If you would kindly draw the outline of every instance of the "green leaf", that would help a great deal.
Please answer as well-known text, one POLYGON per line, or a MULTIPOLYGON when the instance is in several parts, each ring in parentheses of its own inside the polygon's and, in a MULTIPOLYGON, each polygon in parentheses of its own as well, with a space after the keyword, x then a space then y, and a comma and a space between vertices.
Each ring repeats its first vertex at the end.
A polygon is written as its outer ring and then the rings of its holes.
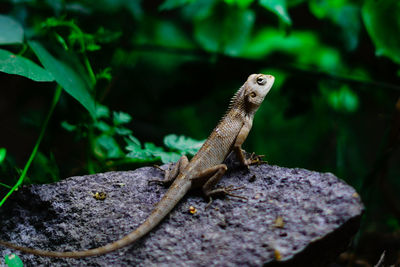
POLYGON ((44 82, 54 81, 53 76, 47 71, 30 60, 21 56, 15 55, 8 51, 0 49, 0 71, 10 74, 20 75, 35 81, 44 82))
POLYGON ((131 130, 124 127, 117 127, 116 126, 115 131, 116 134, 124 136, 124 135, 128 135, 132 134, 132 131, 131 130))
POLYGON ((181 156, 181 154, 174 152, 166 152, 162 147, 158 147, 152 143, 145 143, 145 151, 149 153, 155 157, 156 159, 160 158, 163 163, 174 162, 176 162, 181 156))
POLYGON ((255 21, 255 15, 253 11, 249 9, 240 9, 232 7, 226 10, 227 13, 222 16, 218 13, 214 12, 208 18, 195 20, 195 37, 205 50, 211 52, 221 52, 233 56, 239 55, 248 40, 255 21))
POLYGON ((22 26, 15 20, 12 18, 8 16, 2 15, 0 15, 0 45, 13 44, 23 43, 24 33, 22 26))
POLYGON ((131 135, 127 138, 125 138, 125 140, 127 144, 126 149, 130 152, 125 156, 129 158, 135 159, 140 162, 146 162, 153 161, 155 160, 153 155, 141 147, 141 144, 139 140, 135 137, 131 135))
POLYGON ((365 26, 376 48, 376 55, 381 56, 386 56, 396 63, 400 64, 400 5, 398 0, 386 0, 382 1, 370 0, 366 0, 362 9, 362 15, 365 26))
POLYGON ((191 39, 185 35, 187 34, 175 24, 168 21, 159 21, 161 22, 156 21, 155 31, 153 39, 154 43, 161 46, 177 48, 193 49, 195 47, 191 39))
POLYGON ((192 2, 194 2, 194 0, 165 0, 159 7, 159 9, 160 11, 165 10, 169 10, 177 8, 192 2))
POLYGON ((98 104, 97 106, 96 104, 96 118, 99 119, 104 118, 108 118, 110 116, 110 112, 108 107, 103 105, 98 104))
POLYGON ((70 122, 65 121, 62 121, 61 124, 62 128, 63 128, 68 131, 71 132, 75 131, 77 128, 77 126, 69 123, 70 122))
POLYGON ((330 88, 323 85, 321 85, 322 94, 326 97, 329 104, 333 109, 339 112, 350 112, 348 113, 354 112, 358 109, 359 105, 359 100, 357 95, 346 85, 341 86, 339 89, 333 90, 330 88))
POLYGON ((178 136, 174 134, 171 134, 164 137, 164 142, 165 146, 173 150, 175 150, 183 154, 195 155, 199 149, 200 149, 203 144, 205 140, 196 140, 182 135, 178 136))
POLYGON ((94 123, 94 127, 102 132, 107 132, 111 130, 111 126, 106 123, 106 122, 98 120, 98 121, 94 123))
POLYGON ((96 73, 96 80, 104 79, 108 81, 111 81, 112 78, 111 69, 112 68, 108 67, 98 73, 97 75, 96 73))
POLYGON ((130 149, 134 149, 141 148, 141 144, 139 140, 135 137, 131 135, 127 138, 125 138, 125 142, 126 141, 128 146, 130 146, 130 149))
POLYGON ((259 0, 259 4, 268 10, 276 14, 279 18, 281 20, 285 23, 289 25, 293 24, 292 23, 292 22, 287 9, 287 5, 286 0, 259 0))
POLYGON ((253 0, 224 0, 224 2, 230 5, 237 5, 242 8, 246 8, 253 2, 255 1, 253 0))
POLYGON ((23 267, 23 263, 21 259, 15 254, 10 254, 12 255, 6 255, 5 258, 5 262, 8 267, 23 267))
POLYGON ((159 155, 161 158, 162 163, 176 162, 180 159, 181 155, 181 154, 174 152, 162 152, 164 153, 160 153, 159 155))
POLYGON ((129 138, 125 138, 128 145, 126 148, 129 152, 126 156, 140 162, 153 162, 161 159, 162 163, 174 162, 179 159, 181 155, 175 152, 167 152, 161 147, 159 147, 152 143, 147 142, 144 144, 144 148, 142 148, 139 140, 131 135, 129 138))
POLYGON ((339 34, 344 43, 349 50, 353 50, 357 47, 358 43, 358 38, 361 27, 361 21, 360 10, 359 6, 353 3, 348 1, 326 0, 310 0, 309 5, 310 11, 319 19, 328 19, 330 20, 341 28, 339 34))
POLYGON ((7 150, 4 148, 0 148, 0 164, 5 160, 6 156, 6 154, 7 150))
POLYGON ((163 152, 164 151, 162 147, 159 147, 152 143, 148 142, 147 141, 144 145, 144 150, 152 154, 156 154, 160 152, 163 152))
POLYGON ((35 41, 29 41, 28 43, 43 65, 52 75, 58 84, 62 86, 65 91, 73 97, 88 110, 93 119, 96 119, 95 101, 89 92, 89 87, 83 78, 68 65, 52 56, 41 44, 35 41))
POLYGON ((246 46, 243 50, 244 51, 241 56, 249 58, 259 59, 267 56, 273 53, 282 52, 295 58, 296 62, 302 65, 313 65, 317 66, 322 70, 332 72, 343 70, 342 62, 339 51, 324 45, 319 41, 317 37, 313 32, 299 31, 293 31, 288 35, 283 32, 270 28, 265 28, 258 32, 246 46))
POLYGON ((113 119, 114 125, 118 125, 125 124, 130 122, 132 118, 128 113, 120 112, 113 112, 113 119))
POLYGON ((115 139, 108 135, 104 134, 99 136, 99 137, 95 139, 95 154, 98 158, 103 159, 119 158, 123 156, 125 156, 124 155, 115 139))

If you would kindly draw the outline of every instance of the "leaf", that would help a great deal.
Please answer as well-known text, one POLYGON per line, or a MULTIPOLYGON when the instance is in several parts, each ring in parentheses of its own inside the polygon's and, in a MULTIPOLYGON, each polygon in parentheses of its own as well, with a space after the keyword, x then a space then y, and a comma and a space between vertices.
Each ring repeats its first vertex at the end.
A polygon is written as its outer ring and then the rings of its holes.
POLYGON ((145 143, 145 151, 153 155, 154 157, 159 158, 160 158, 163 163, 174 162, 176 162, 181 156, 181 154, 174 152, 166 152, 162 147, 158 147, 156 146, 152 143, 145 143))
POLYGON ((63 128, 67 131, 72 132, 76 130, 77 128, 77 126, 69 123, 70 122, 65 121, 62 121, 61 124, 62 128, 63 128))
POLYGON ((96 118, 99 119, 104 118, 108 118, 110 116, 110 112, 108 107, 103 105, 98 104, 97 106, 96 104, 96 118))
POLYGON ((108 135, 104 134, 99 136, 99 137, 95 139, 95 155, 100 158, 103 159, 119 158, 123 156, 125 156, 124 155, 115 139, 108 135))
POLYGON ((0 148, 0 164, 5 160, 6 156, 6 154, 7 150, 4 148, 0 148))
POLYGON ((376 48, 376 55, 381 56, 386 56, 400 65, 400 5, 398 0, 386 0, 382 1, 368 0, 364 4, 362 10, 362 17, 367 30, 376 48))
POLYGON ((210 16, 213 11, 213 7, 220 1, 218 0, 204 0, 200 1, 194 1, 182 7, 182 13, 184 17, 185 18, 190 21, 205 19, 206 17, 210 16))
POLYGON ((15 254, 5 255, 5 262, 8 267, 23 267, 23 263, 21 259, 15 254))
POLYGON ((118 125, 125 124, 130 122, 132 118, 128 113, 120 112, 113 112, 113 119, 114 125, 118 125))
POLYGON ((140 141, 136 138, 130 134, 129 138, 125 138, 128 145, 126 149, 130 151, 126 156, 135 160, 139 162, 153 162, 161 159, 162 163, 175 162, 182 156, 178 153, 174 152, 167 152, 161 147, 159 147, 152 143, 146 142, 143 149, 141 146, 140 141))
POLYGON ((177 8, 192 2, 194 2, 194 0, 165 0, 159 7, 159 9, 160 11, 165 10, 169 10, 177 8))
POLYGON ((164 145, 173 150, 176 150, 182 154, 184 154, 195 155, 199 149, 200 149, 203 144, 205 140, 196 140, 182 135, 178 136, 174 134, 171 134, 164 137, 164 145))
POLYGON ((330 20, 341 28, 340 34, 343 41, 349 50, 353 50, 357 47, 359 34, 361 28, 361 24, 360 9, 357 5, 348 1, 326 0, 310 0, 309 5, 310 11, 319 19, 328 19, 330 20))
POLYGON ((89 87, 83 78, 68 65, 52 56, 41 44, 35 41, 28 41, 28 43, 43 65, 52 75, 58 84, 62 86, 65 91, 73 97, 88 110, 93 119, 96 119, 95 101, 89 92, 89 87))
POLYGON ((23 43, 24 33, 22 26, 17 21, 12 18, 8 16, 2 15, 0 15, 0 45, 11 44, 16 44, 23 43))
POLYGON ((131 130, 124 127, 116 127, 115 129, 115 133, 119 135, 128 135, 132 134, 132 131, 131 130))
POLYGON ((249 37, 255 21, 255 15, 253 11, 249 9, 240 9, 233 7, 226 9, 227 13, 222 16, 218 13, 214 12, 208 17, 204 19, 199 19, 195 20, 195 37, 205 50, 212 52, 222 52, 231 56, 236 56, 241 52, 249 37))
POLYGON ((341 86, 339 89, 333 90, 322 84, 321 84, 320 88, 322 92, 322 93, 327 99, 329 105, 335 110, 339 112, 354 112, 358 109, 359 105, 359 100, 357 95, 346 85, 341 86))
POLYGON ((127 138, 125 138, 126 143, 127 141, 128 146, 129 146, 133 149, 137 148, 141 148, 141 144, 139 140, 135 137, 131 135, 127 138))
POLYGON ((97 75, 96 73, 96 80, 104 79, 108 81, 111 81, 112 78, 111 69, 112 68, 108 67, 98 73, 97 75))
POLYGON ((294 57, 296 62, 302 65, 313 65, 317 66, 324 71, 334 72, 338 70, 343 70, 342 62, 339 51, 324 45, 321 43, 313 32, 301 31, 293 31, 288 35, 275 29, 269 28, 265 28, 258 32, 245 47, 241 56, 244 57, 257 59, 268 56, 273 53, 280 52, 290 56, 294 57))
POLYGON ((129 151, 130 151, 126 156, 126 157, 137 160, 139 162, 148 162, 156 160, 153 155, 141 147, 141 144, 139 140, 135 137, 131 135, 127 138, 125 138, 127 145, 125 148, 129 151))
POLYGON ((164 153, 160 153, 159 155, 161 158, 162 163, 176 162, 180 159, 181 155, 181 154, 174 152, 162 152, 164 153))
POLYGON ((159 147, 152 143, 148 142, 147 141, 144 145, 144 150, 152 154, 156 154, 160 152, 163 152, 164 151, 162 147, 159 147))
POLYGON ((253 0, 224 0, 224 2, 230 5, 235 5, 235 4, 242 8, 246 8, 253 2, 255 1, 253 0))
POLYGON ((288 25, 292 25, 292 22, 287 9, 287 5, 286 0, 259 0, 259 4, 268 10, 276 14, 282 21, 288 25))
POLYGON ((21 56, 15 55, 8 51, 0 49, 0 71, 5 73, 18 75, 23 76, 32 80, 40 82, 47 82, 54 81, 53 76, 47 71, 30 60, 21 56))
POLYGON ((186 36, 185 32, 181 29, 175 24, 168 21, 156 21, 156 25, 154 28, 154 33, 153 42, 161 46, 177 48, 193 49, 195 47, 192 41, 186 36))
POLYGON ((99 120, 98 120, 94 123, 94 127, 100 131, 103 132, 107 132, 111 130, 111 126, 109 126, 106 122, 99 120))

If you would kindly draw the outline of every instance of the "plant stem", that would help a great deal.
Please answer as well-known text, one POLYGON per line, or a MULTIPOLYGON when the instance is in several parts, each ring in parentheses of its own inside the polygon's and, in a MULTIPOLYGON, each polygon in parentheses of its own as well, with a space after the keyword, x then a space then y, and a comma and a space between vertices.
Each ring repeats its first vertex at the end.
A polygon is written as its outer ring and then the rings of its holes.
POLYGON ((36 155, 40 144, 44 136, 48 123, 61 94, 62 90, 61 86, 57 85, 52 102, 50 109, 42 125, 39 136, 34 147, 32 152, 17 182, 0 202, 0 207, 2 206, 7 199, 12 193, 18 189, 18 188, 23 182, 28 170, 36 155))
POLYGON ((83 56, 84 63, 87 70, 89 74, 90 80, 91 78, 92 86, 94 87, 97 81, 96 82, 96 77, 91 66, 90 61, 89 62, 87 55, 86 57, 86 53, 84 53, 83 56))
POLYGON ((11 189, 12 187, 3 183, 0 183, 0 187, 1 186, 11 189))
POLYGON ((96 173, 93 160, 94 142, 93 125, 90 124, 88 130, 88 145, 87 166, 88 172, 89 174, 93 174, 96 173))

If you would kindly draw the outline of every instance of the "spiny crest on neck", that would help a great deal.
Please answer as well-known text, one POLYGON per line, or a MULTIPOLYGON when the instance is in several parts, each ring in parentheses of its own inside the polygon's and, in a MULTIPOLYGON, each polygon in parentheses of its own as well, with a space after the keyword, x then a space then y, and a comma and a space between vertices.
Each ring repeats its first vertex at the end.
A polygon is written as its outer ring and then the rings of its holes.
POLYGON ((233 108, 240 106, 243 103, 245 90, 245 83, 234 95, 231 99, 228 109, 228 111, 232 109, 233 108))

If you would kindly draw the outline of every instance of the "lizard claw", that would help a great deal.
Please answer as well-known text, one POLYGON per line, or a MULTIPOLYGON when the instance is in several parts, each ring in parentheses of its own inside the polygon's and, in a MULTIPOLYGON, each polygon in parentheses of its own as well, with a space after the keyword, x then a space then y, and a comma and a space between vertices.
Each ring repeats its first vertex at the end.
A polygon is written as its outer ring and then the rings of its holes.
POLYGON ((159 165, 154 164, 153 167, 156 168, 165 173, 166 170, 162 169, 159 165))
POLYGON ((153 183, 160 184, 164 185, 166 182, 164 180, 158 179, 152 179, 148 181, 148 184, 153 183))
MULTIPOLYGON (((163 180, 159 179, 150 179, 148 182, 148 184, 152 183, 161 184, 163 185, 167 183, 163 180)), ((159 165, 154 164, 153 167, 159 170, 165 174, 166 170, 162 169, 159 165)))
POLYGON ((247 200, 248 198, 235 194, 231 193, 234 191, 244 188, 244 186, 237 187, 233 187, 233 185, 229 185, 231 186, 224 187, 220 187, 213 190, 207 193, 208 198, 209 196, 209 201, 207 205, 206 204, 206 208, 210 206, 212 202, 212 195, 227 195, 233 197, 239 198, 247 200))
POLYGON ((266 156, 264 155, 257 155, 253 152, 247 160, 246 158, 246 164, 247 166, 252 165, 257 165, 267 163, 267 161, 263 161, 262 158, 266 156))

